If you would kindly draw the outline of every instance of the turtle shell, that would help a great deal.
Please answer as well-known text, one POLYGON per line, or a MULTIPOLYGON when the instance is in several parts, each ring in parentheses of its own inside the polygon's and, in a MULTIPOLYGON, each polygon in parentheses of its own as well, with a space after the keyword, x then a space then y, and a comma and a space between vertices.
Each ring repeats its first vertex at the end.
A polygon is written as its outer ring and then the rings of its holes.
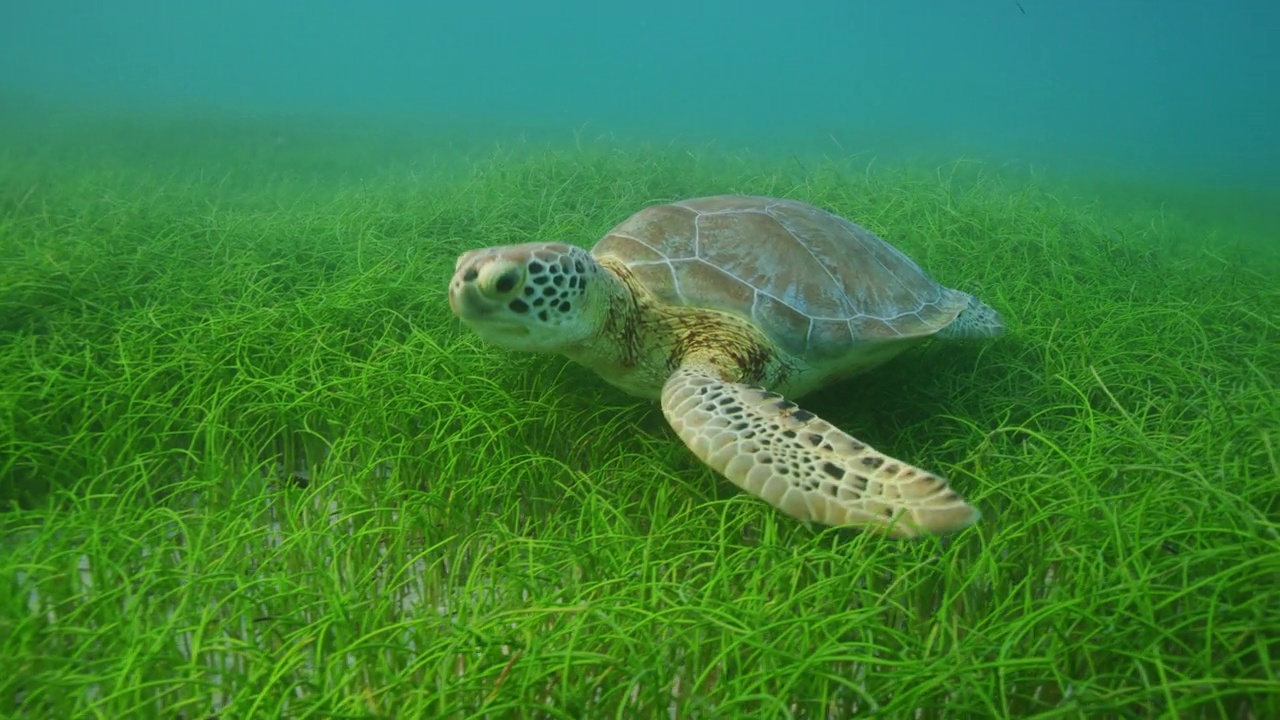
POLYGON ((814 361, 848 356, 867 345, 930 335, 949 325, 968 304, 968 295, 934 283, 914 261, 869 231, 841 217, 799 201, 772 198, 723 195, 646 207, 615 227, 591 249, 594 257, 616 256, 662 302, 673 305, 718 310, 748 319, 788 353, 814 361))

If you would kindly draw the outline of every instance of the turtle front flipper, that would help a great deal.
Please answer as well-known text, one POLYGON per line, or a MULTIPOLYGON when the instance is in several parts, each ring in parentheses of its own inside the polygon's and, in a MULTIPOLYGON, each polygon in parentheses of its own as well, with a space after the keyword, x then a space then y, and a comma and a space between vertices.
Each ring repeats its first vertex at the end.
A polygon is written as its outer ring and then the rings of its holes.
POLYGON ((884 455, 777 394, 748 385, 723 380, 712 368, 688 364, 673 372, 662 391, 662 412, 683 441, 699 458, 734 483, 798 520, 833 525, 850 525, 900 538, 953 532, 974 524, 981 514, 950 487, 945 479, 884 455))

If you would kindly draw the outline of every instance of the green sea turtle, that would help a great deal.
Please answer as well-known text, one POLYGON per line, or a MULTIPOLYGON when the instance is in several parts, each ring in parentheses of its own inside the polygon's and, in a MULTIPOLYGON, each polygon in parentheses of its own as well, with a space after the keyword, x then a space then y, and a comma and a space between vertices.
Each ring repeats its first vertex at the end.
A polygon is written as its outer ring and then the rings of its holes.
POLYGON ((907 256, 865 229, 831 213, 795 200, 725 195, 654 205, 639 211, 608 232, 590 251, 568 244, 540 242, 472 250, 459 256, 448 291, 451 310, 485 342, 511 350, 563 354, 631 395, 658 400, 670 425, 698 458, 742 488, 801 521, 854 526, 900 538, 955 531, 975 523, 981 515, 942 478, 885 455, 790 401, 839 380, 867 371, 928 338, 969 339, 997 337, 1004 328, 999 314, 974 297, 935 283, 907 256))

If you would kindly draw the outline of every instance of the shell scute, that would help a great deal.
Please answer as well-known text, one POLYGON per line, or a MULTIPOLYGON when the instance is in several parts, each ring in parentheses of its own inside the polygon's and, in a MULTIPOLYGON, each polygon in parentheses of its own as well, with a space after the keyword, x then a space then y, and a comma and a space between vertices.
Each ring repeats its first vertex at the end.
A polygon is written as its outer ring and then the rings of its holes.
POLYGON ((716 196, 647 207, 613 228, 592 250, 595 256, 612 255, 623 261, 662 303, 731 312, 752 322, 789 352, 814 358, 840 356, 866 344, 927 335, 947 326, 965 306, 969 296, 937 284, 903 253, 860 226, 831 213, 797 201, 745 196, 716 196))

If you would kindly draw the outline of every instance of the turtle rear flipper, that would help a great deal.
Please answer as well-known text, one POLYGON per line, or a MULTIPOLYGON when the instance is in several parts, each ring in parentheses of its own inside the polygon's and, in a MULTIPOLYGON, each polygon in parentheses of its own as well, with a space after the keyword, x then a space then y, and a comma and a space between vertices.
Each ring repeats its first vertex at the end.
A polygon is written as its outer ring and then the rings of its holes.
POLYGON ((977 298, 960 291, 951 291, 964 297, 966 304, 954 321, 937 331, 936 337, 943 340, 978 340, 998 337, 1004 333, 1004 321, 998 312, 977 298))
POLYGON ((974 524, 981 514, 950 487, 945 479, 884 455, 777 394, 748 385, 726 381, 712 368, 698 364, 687 364, 676 370, 665 384, 661 399, 664 415, 685 444, 703 461, 734 483, 798 520, 833 525, 852 525, 900 538, 953 532, 974 524))

